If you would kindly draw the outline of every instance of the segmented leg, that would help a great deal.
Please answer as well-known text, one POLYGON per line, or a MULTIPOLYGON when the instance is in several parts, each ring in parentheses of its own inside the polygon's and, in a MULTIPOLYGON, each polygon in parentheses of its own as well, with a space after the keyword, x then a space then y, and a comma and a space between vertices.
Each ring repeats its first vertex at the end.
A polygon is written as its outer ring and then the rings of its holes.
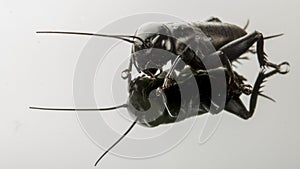
POLYGON ((261 32, 256 31, 252 33, 246 35, 227 44, 220 48, 220 50, 227 54, 228 57, 230 61, 233 61, 237 59, 244 53, 248 51, 254 43, 257 43, 256 47, 256 51, 260 67, 263 67, 268 66, 276 68, 278 65, 272 63, 267 60, 266 55, 263 48, 264 48, 264 38, 261 32))
MULTIPOLYGON (((214 69, 218 68, 218 67, 222 66, 227 69, 229 79, 229 83, 235 82, 235 78, 236 79, 234 71, 233 71, 231 63, 228 57, 224 52, 220 51, 217 51, 206 57, 202 60, 207 70, 214 69)), ((181 54, 180 56, 179 54, 173 63, 166 77, 165 78, 164 85, 163 83, 162 89, 167 88, 171 77, 171 75, 175 69, 176 66, 181 58, 181 54)))
POLYGON ((164 81, 162 88, 163 89, 168 88, 170 83, 172 73, 174 72, 176 66, 181 58, 181 55, 178 55, 172 65, 165 78, 164 81))
POLYGON ((247 84, 243 84, 243 83, 234 71, 233 71, 231 62, 226 54, 227 53, 225 53, 221 51, 216 51, 216 52, 207 57, 206 56, 203 60, 203 62, 207 68, 212 69, 216 69, 214 68, 220 67, 219 62, 221 61, 222 64, 224 68, 225 68, 228 75, 228 85, 230 86, 234 86, 234 88, 237 88, 245 94, 248 95, 250 94, 249 91, 252 87, 251 86, 247 84))
POLYGON ((238 116, 244 119, 249 119, 253 114, 255 110, 257 104, 257 100, 259 95, 267 98, 273 100, 267 96, 263 94, 261 90, 263 86, 263 83, 266 82, 266 79, 276 74, 277 73, 284 74, 288 73, 288 69, 284 70, 283 71, 283 66, 288 66, 290 65, 286 62, 284 62, 280 64, 279 63, 278 68, 277 68, 267 73, 266 73, 264 68, 259 74, 256 80, 255 84, 253 88, 252 93, 250 100, 249 111, 246 108, 242 102, 239 97, 236 96, 232 98, 226 103, 225 110, 238 116))

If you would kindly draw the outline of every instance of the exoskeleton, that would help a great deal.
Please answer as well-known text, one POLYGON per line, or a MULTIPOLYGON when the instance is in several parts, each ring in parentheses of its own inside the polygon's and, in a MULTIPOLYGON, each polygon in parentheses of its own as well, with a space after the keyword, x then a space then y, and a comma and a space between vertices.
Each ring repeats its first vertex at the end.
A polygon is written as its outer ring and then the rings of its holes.
MULTIPOLYGON (((283 62, 279 64, 274 64, 268 60, 264 51, 264 41, 281 35, 282 34, 264 37, 262 33, 255 31, 251 33, 246 33, 246 28, 248 24, 243 28, 233 24, 224 23, 219 19, 214 17, 204 22, 184 23, 147 23, 138 28, 135 35, 113 35, 73 32, 49 31, 41 31, 37 33, 54 33, 88 35, 115 38, 132 43, 132 53, 128 69, 123 71, 123 78, 128 80, 128 90, 129 96, 127 102, 120 106, 88 110, 110 110, 120 108, 127 108, 129 112, 136 119, 133 123, 120 139, 111 146, 98 160, 95 165, 100 161, 100 159, 124 137, 126 136, 136 123, 149 127, 154 127, 168 123, 172 123, 183 120, 189 117, 199 115, 210 112, 214 114, 219 112, 225 110, 243 119, 248 119, 254 114, 258 96, 262 96, 272 100, 273 99, 261 93, 262 84, 269 77, 277 73, 284 74, 288 73, 289 62, 283 62), (259 74, 253 87, 246 83, 246 79, 241 75, 232 67, 232 63, 241 59, 246 59, 242 55, 247 52, 251 52, 256 54, 260 69, 259 74), (218 84, 215 95, 223 98, 224 106, 220 105, 221 102, 213 100, 212 91, 212 84, 218 84), (250 104, 248 110, 240 98, 241 94, 250 95, 250 104), (132 70, 134 66, 140 74, 132 79, 132 70), (217 90, 222 87, 226 90, 225 93, 217 90), (250 48, 256 43, 256 50, 254 51, 250 48), (267 73, 267 68, 271 69, 267 73), (169 67, 166 66, 170 63, 169 67)), ((34 109, 77 111, 85 110, 87 109, 72 109, 48 108, 30 107, 34 109)))

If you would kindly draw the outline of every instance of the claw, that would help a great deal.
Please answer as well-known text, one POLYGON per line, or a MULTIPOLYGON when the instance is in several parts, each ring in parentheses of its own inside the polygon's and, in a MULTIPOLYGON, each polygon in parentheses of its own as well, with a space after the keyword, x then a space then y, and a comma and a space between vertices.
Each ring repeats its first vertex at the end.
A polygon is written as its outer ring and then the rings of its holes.
POLYGON ((278 65, 278 69, 277 69, 280 74, 285 74, 289 72, 290 70, 290 64, 289 63, 285 61, 286 62, 282 62, 282 63, 278 65))
MULTIPOLYGON (((264 94, 262 94, 263 92, 262 88, 266 86, 262 84, 264 84, 267 80, 266 78, 267 78, 277 73, 284 74, 288 73, 290 69, 290 64, 287 62, 283 62, 278 65, 268 62, 267 63, 265 66, 268 66, 276 68, 274 70, 267 73, 266 74, 266 69, 262 69, 258 77, 254 86, 253 93, 254 94, 259 95, 268 99, 274 102, 276 102, 274 99, 264 94)), ((252 100, 251 98, 252 106, 253 104, 252 109, 254 109, 256 104, 256 97, 252 97, 254 98, 252 100)))
POLYGON ((265 66, 268 66, 276 69, 274 70, 278 73, 283 74, 287 74, 290 70, 290 65, 289 63, 285 61, 286 62, 283 62, 279 64, 278 65, 270 62, 266 62, 265 66))

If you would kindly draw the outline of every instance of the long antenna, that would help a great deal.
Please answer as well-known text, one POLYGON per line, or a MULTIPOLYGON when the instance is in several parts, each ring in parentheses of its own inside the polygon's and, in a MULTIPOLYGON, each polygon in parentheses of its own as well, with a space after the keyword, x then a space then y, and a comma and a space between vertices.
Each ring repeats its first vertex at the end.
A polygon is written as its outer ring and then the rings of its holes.
POLYGON ((55 108, 39 107, 34 107, 32 106, 28 108, 32 109, 41 110, 58 111, 101 111, 112 110, 120 108, 125 108, 129 106, 126 104, 122 104, 122 105, 110 107, 104 108, 85 108, 87 109, 83 108, 82 109, 70 108, 55 108))
POLYGON ((120 39, 130 43, 134 43, 134 38, 139 40, 144 44, 144 42, 142 38, 136 36, 126 35, 116 35, 100 34, 94 33, 78 32, 61 31, 38 31, 35 33, 42 34, 40 33, 49 34, 65 34, 80 35, 95 36, 106 37, 120 39), (132 38, 133 40, 131 40, 132 38))
POLYGON ((130 132, 137 122, 138 120, 138 118, 136 118, 136 119, 126 131, 119 139, 104 152, 98 159, 95 163, 94 166, 98 166, 97 165, 104 156, 115 146, 130 132))

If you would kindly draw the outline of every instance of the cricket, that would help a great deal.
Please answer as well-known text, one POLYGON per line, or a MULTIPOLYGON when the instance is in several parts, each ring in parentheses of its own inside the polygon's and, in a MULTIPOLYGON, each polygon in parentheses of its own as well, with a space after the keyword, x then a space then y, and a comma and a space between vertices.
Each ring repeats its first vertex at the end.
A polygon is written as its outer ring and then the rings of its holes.
POLYGON ((267 79, 276 74, 288 74, 290 65, 286 60, 278 64, 270 61, 264 49, 264 41, 284 35, 282 34, 264 36, 260 31, 255 31, 248 33, 246 30, 249 24, 249 20, 243 28, 234 24, 222 22, 218 17, 212 17, 205 21, 186 23, 155 23, 157 22, 146 23, 139 27, 134 35, 117 35, 63 31, 38 31, 37 34, 62 34, 92 36, 96 36, 106 38, 114 38, 132 44, 131 55, 129 62, 128 68, 121 73, 121 77, 128 82, 128 99, 124 104, 116 106, 104 108, 79 109, 73 108, 59 108, 31 107, 30 109, 60 111, 102 111, 113 110, 123 108, 127 109, 134 119, 131 125, 115 143, 105 151, 95 163, 95 167, 105 155, 125 137, 132 129, 137 124, 147 127, 158 127, 165 124, 175 123, 191 117, 198 116, 207 113, 216 114, 224 110, 242 119, 246 120, 252 117, 255 111, 259 96, 266 98, 272 101, 275 100, 261 92, 267 79), (242 75, 238 73, 233 63, 245 59, 251 59, 243 55, 246 53, 252 53, 256 58, 258 62, 258 75, 253 85, 247 83, 247 79, 242 75), (212 83, 216 84, 225 85, 224 107, 219 102, 212 99, 212 83), (250 97, 249 106, 245 106, 240 97, 245 95, 250 97), (133 76, 133 68, 139 75, 133 76), (172 66, 167 67, 168 63, 172 66))

